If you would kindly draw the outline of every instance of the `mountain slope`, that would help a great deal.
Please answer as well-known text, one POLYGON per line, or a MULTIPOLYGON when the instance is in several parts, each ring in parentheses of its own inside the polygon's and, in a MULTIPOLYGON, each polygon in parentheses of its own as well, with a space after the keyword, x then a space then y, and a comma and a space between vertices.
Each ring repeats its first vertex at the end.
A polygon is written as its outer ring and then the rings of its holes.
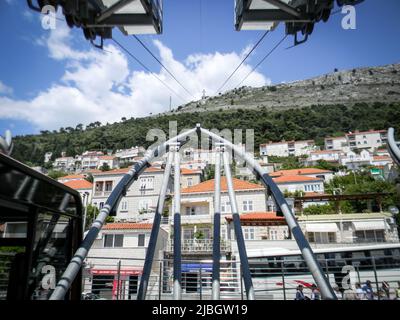
POLYGON ((345 71, 335 72, 307 80, 298 81, 291 83, 259 88, 244 87, 230 91, 217 97, 210 97, 202 101, 192 102, 175 110, 175 112, 200 112, 217 110, 242 109, 252 109, 265 108, 281 110, 289 108, 300 107, 305 107, 315 105, 327 105, 340 104, 351 105, 355 103, 366 102, 364 103, 384 102, 388 103, 393 102, 400 101, 400 64, 385 65, 387 66, 368 68, 362 68, 345 71))

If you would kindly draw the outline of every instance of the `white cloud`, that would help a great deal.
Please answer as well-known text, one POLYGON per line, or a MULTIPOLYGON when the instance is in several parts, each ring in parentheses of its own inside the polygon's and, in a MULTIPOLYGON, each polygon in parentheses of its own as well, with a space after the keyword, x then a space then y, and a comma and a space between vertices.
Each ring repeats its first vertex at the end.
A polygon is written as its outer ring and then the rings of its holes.
POLYGON ((10 87, 6 85, 2 82, 0 80, 0 95, 9 95, 13 93, 13 89, 10 87))
MULTIPOLYGON (((48 88, 42 91, 32 100, 17 100, 0 96, 0 118, 21 119, 28 121, 33 124, 39 129, 56 129, 67 126, 74 126, 79 123, 87 124, 96 121, 104 123, 118 121, 123 117, 139 117, 166 111, 169 107, 169 97, 172 96, 174 106, 180 105, 193 100, 171 77, 164 69, 155 74, 184 99, 182 102, 151 74, 147 72, 130 69, 128 62, 129 57, 115 46, 110 44, 106 46, 104 51, 93 49, 82 51, 74 48, 73 39, 68 28, 58 23, 56 29, 51 31, 49 37, 40 39, 39 44, 46 47, 50 58, 66 63, 66 69, 64 75, 48 88)), ((174 58, 172 51, 156 39, 153 43, 158 50, 162 62, 197 99, 201 97, 204 88, 208 95, 213 95, 218 88, 241 60, 248 49, 240 53, 228 53, 192 54, 183 61, 179 61, 174 58)), ((258 72, 254 72, 242 85, 259 86, 269 84, 270 80, 258 72)), ((245 63, 224 89, 232 89, 253 68, 245 63)), ((0 93, 2 87, 0 82, 0 93)))

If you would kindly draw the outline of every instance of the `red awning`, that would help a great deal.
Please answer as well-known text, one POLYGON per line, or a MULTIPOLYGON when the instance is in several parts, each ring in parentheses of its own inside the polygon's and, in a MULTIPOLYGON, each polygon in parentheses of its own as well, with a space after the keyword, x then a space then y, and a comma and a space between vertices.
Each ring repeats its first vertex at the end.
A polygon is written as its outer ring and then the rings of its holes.
MULTIPOLYGON (((99 269, 92 269, 91 272, 92 275, 116 275, 118 274, 118 270, 114 269, 113 270, 99 269)), ((138 275, 142 274, 142 269, 121 269, 120 271, 120 275, 138 275)))

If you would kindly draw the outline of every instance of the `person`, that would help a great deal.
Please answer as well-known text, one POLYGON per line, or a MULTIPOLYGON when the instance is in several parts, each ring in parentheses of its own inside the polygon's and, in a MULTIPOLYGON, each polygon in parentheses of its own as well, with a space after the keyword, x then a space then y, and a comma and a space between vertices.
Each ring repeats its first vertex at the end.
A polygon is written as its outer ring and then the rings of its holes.
POLYGON ((336 284, 333 288, 333 289, 338 300, 342 300, 343 298, 343 297, 342 293, 337 285, 336 284))
POLYGON ((314 284, 312 284, 311 289, 311 300, 320 300, 320 293, 316 285, 314 284))
POLYGON ((305 300, 309 299, 304 295, 303 289, 303 286, 302 285, 298 285, 296 293, 296 297, 295 300, 305 300))
POLYGON ((396 298, 394 299, 399 300, 400 300, 400 281, 398 281, 398 287, 395 291, 396 298))
POLYGON ((357 300, 366 300, 366 296, 364 291, 361 287, 360 283, 356 283, 355 285, 356 289, 357 300))
POLYGON ((374 293, 372 287, 370 279, 369 281, 368 279, 362 289, 365 293, 366 299, 369 300, 374 300, 374 293))
POLYGON ((382 290, 387 299, 390 299, 390 286, 388 282, 384 281, 383 281, 381 286, 381 290, 382 290))

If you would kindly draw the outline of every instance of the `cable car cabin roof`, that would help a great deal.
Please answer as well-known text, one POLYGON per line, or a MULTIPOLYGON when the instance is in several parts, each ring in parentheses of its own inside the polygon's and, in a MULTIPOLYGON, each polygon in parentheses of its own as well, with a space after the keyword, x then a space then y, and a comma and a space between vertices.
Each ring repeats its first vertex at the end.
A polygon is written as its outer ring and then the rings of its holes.
MULTIPOLYGON (((302 21, 306 17, 296 16, 283 10, 275 5, 267 1, 269 0, 236 0, 235 13, 236 11, 236 30, 240 31, 243 30, 271 30, 275 29, 279 22, 298 21, 302 21)), ((280 0, 281 3, 288 5, 291 0, 280 0)))
POLYGON ((82 205, 80 196, 78 192, 31 168, 4 154, 0 153, 0 200, 4 200, 13 203, 26 204, 46 208, 58 212, 79 217, 82 217, 82 205))
POLYGON ((138 34, 160 34, 162 31, 162 9, 161 0, 135 0, 131 1, 123 0, 96 0, 104 9, 98 18, 97 25, 102 26, 119 27, 122 32, 127 35, 138 34))

